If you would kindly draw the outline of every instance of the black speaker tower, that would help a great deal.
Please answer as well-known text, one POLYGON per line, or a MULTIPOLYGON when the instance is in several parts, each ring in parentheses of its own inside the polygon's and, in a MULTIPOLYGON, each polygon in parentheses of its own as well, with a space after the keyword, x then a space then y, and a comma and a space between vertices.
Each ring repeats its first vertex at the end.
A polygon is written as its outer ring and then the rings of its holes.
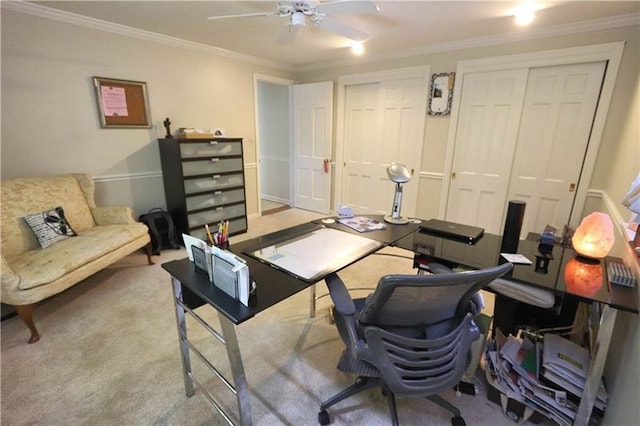
POLYGON ((513 201, 509 201, 507 213, 503 233, 501 252, 508 253, 516 253, 517 251, 525 211, 526 203, 522 201, 515 200, 513 201))

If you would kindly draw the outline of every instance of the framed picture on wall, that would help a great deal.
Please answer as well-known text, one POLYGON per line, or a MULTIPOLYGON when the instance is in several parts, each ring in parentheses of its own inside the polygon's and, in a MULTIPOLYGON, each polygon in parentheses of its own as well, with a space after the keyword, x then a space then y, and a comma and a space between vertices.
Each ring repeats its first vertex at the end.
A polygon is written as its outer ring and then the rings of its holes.
POLYGON ((428 114, 432 116, 445 116, 450 114, 453 90, 455 76, 455 72, 450 73, 443 73, 433 74, 431 80, 431 86, 429 94, 428 110, 428 114))
POLYGON ((145 82, 115 79, 99 77, 93 77, 94 86, 101 128, 150 128, 151 125, 146 86, 145 82))

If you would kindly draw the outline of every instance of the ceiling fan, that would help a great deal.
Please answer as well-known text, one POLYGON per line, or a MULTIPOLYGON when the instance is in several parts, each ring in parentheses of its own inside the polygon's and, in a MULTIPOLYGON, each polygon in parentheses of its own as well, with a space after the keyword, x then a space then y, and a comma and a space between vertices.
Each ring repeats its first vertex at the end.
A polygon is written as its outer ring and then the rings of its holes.
POLYGON ((334 20, 328 15, 378 13, 378 7, 374 2, 365 0, 352 0, 322 2, 311 0, 293 0, 295 1, 280 2, 276 3, 276 11, 270 12, 251 13, 231 15, 211 16, 206 19, 213 20, 258 16, 285 17, 289 20, 276 40, 281 44, 290 43, 295 36, 300 27, 305 26, 307 18, 316 26, 326 31, 343 36, 358 43, 364 41, 370 36, 366 32, 334 20))

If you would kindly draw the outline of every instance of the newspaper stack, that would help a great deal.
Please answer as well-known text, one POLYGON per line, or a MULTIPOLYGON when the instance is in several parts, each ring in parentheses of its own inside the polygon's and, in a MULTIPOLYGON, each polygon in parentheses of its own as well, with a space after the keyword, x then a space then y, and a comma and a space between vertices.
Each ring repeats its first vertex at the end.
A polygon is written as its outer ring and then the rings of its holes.
MULTIPOLYGON (((543 364, 543 377, 553 383, 559 386, 577 397, 580 397, 585 386, 590 364, 590 354, 586 349, 568 340, 556 335, 549 334, 544 337, 543 364)), ((608 396, 603 383, 600 382, 594 405, 597 410, 604 411, 606 407, 608 396)))
POLYGON ((541 358, 543 351, 540 342, 533 342, 527 338, 519 339, 511 335, 506 337, 500 331, 496 329, 496 340, 489 343, 486 353, 486 372, 489 383, 509 398, 519 401, 558 424, 568 426, 572 425, 576 417, 577 405, 572 401, 568 399, 565 391, 544 384, 540 379, 541 358))

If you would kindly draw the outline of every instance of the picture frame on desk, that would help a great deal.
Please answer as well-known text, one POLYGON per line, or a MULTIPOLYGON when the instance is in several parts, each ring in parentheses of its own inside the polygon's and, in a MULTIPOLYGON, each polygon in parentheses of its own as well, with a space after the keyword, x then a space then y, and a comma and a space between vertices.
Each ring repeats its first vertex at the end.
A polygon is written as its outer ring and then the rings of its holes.
POLYGON ((93 76, 93 82, 101 128, 152 128, 151 124, 149 106, 146 86, 146 82, 100 77, 93 76))

